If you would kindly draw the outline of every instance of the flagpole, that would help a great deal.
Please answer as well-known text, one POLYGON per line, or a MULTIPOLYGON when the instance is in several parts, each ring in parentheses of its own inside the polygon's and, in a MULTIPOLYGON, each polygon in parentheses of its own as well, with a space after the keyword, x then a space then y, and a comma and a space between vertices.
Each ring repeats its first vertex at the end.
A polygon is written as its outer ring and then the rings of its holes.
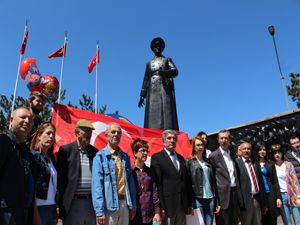
POLYGON ((99 42, 97 39, 96 50, 96 80, 95 95, 95 113, 99 112, 98 111, 97 107, 98 109, 98 62, 99 64, 98 59, 99 61, 98 56, 99 46, 99 42))
MULTIPOLYGON (((11 114, 14 110, 16 97, 17 88, 18 86, 19 74, 20 70, 20 66, 22 59, 23 54, 20 53, 19 61, 18 66, 16 78, 14 90, 13 99, 11 111, 11 114)), ((23 42, 26 34, 27 29, 28 31, 28 22, 26 19, 24 31, 23 37, 22 41, 23 39, 23 42)))
POLYGON ((60 78, 59 85, 58 100, 58 104, 60 104, 61 98, 61 94, 62 80, 63 76, 64 62, 66 50, 67 36, 67 32, 65 32, 64 42, 63 46, 64 50, 63 48, 63 54, 61 66, 60 78))

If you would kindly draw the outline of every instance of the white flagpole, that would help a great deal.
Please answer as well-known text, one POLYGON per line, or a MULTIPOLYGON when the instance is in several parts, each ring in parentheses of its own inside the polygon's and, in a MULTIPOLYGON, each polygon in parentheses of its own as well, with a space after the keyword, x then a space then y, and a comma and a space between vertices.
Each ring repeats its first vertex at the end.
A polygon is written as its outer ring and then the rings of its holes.
POLYGON ((98 108, 97 110, 98 106, 98 62, 99 64, 98 59, 99 61, 98 57, 99 45, 99 41, 97 41, 96 50, 96 82, 95 86, 96 84, 95 91, 95 113, 99 112, 98 111, 98 108))
MULTIPOLYGON (((16 97, 16 95, 18 84, 19 75, 20 69, 20 65, 22 60, 22 56, 24 56, 20 53, 18 68, 16 78, 14 90, 13 99, 11 111, 11 114, 14 110, 16 97)), ((23 37, 22 41, 24 41, 25 35, 26 35, 26 31, 28 31, 28 25, 27 27, 28 21, 26 20, 24 31, 23 37)), ((23 46, 23 42, 22 43, 23 46)))
POLYGON ((61 98, 61 94, 62 80, 63 76, 64 62, 66 50, 67 38, 67 32, 65 32, 64 42, 63 47, 64 48, 62 60, 61 66, 61 70, 59 84, 58 100, 58 104, 60 104, 61 98))

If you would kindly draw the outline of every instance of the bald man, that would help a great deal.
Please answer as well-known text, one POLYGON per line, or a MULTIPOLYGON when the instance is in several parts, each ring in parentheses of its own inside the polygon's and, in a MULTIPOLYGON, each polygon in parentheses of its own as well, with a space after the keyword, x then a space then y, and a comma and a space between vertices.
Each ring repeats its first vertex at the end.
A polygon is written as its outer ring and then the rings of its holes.
POLYGON ((32 114, 29 109, 23 107, 19 107, 11 114, 10 121, 10 128, 7 134, 0 134, 0 180, 0 223, 3 225, 24 225, 31 224, 31 210, 33 205, 34 191, 34 185, 30 162, 31 162, 29 150, 25 144, 24 141, 32 128, 33 123, 32 120, 32 114))

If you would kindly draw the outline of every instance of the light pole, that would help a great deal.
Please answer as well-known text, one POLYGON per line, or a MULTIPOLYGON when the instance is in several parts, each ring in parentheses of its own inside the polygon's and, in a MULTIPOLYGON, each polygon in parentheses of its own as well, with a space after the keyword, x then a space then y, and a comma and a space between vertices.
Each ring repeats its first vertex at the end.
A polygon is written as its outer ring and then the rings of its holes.
POLYGON ((270 34, 272 37, 273 42, 275 50, 278 66, 280 74, 280 78, 284 92, 285 100, 286 105, 288 110, 290 109, 288 100, 288 96, 287 89, 284 82, 284 77, 282 72, 280 63, 278 54, 277 47, 274 35, 275 33, 275 27, 272 25, 271 24, 268 28, 268 30, 270 34))

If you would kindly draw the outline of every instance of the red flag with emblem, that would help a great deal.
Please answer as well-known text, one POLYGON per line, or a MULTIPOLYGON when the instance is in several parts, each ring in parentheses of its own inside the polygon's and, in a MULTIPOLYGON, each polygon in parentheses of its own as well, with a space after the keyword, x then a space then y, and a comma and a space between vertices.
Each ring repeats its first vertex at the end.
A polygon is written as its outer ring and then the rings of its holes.
POLYGON ((20 49, 20 53, 22 56, 25 52, 28 38, 28 31, 26 27, 25 35, 24 35, 22 44, 20 49))
MULTIPOLYGON (((54 153, 57 153, 59 146, 75 141, 76 138, 74 133, 77 121, 81 119, 85 119, 90 120, 95 128, 91 140, 91 144, 95 146, 98 149, 103 149, 107 144, 105 133, 108 124, 114 122, 120 124, 122 131, 122 136, 120 144, 120 148, 131 157, 131 162, 134 162, 131 146, 132 141, 138 137, 148 142, 149 146, 149 156, 163 149, 162 134, 163 130, 155 129, 143 128, 127 122, 102 114, 96 114, 96 113, 56 104, 53 109, 52 120, 52 124, 54 124, 56 128, 56 145, 54 153)), ((191 148, 187 132, 186 133, 178 131, 178 140, 175 151, 182 155, 186 158, 191 155, 191 148)))
POLYGON ((90 62, 88 66, 88 72, 91 73, 96 65, 97 64, 99 64, 100 58, 100 53, 99 48, 97 52, 93 58, 90 62))
POLYGON ((48 58, 63 57, 65 57, 67 52, 67 44, 66 42, 63 46, 56 51, 49 55, 48 54, 48 58))

